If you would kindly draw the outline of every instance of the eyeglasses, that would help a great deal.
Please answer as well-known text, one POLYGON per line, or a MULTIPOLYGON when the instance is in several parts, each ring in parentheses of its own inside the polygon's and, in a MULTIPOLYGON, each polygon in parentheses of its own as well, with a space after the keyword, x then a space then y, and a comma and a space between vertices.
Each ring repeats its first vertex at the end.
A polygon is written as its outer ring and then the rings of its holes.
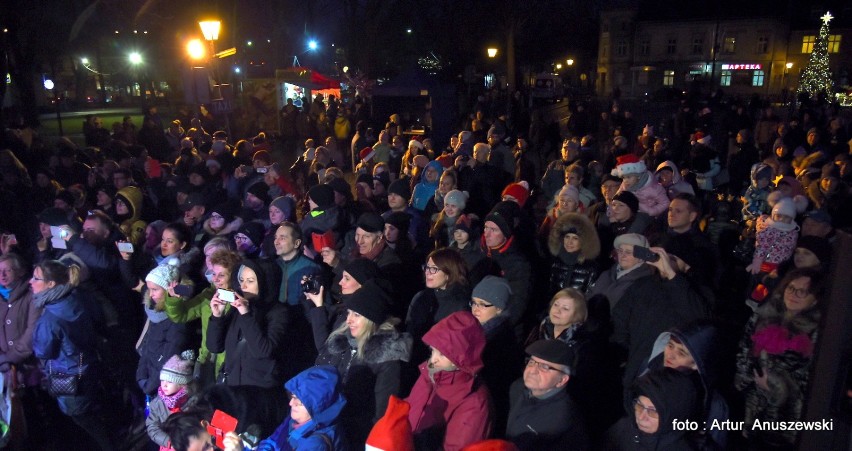
POLYGON ((535 367, 543 371, 554 371, 562 373, 567 374, 566 372, 559 369, 546 363, 537 361, 531 358, 532 357, 527 357, 526 362, 526 367, 535 367))
POLYGON ((656 408, 646 406, 637 398, 633 400, 634 406, 634 410, 637 417, 644 411, 650 418, 655 419, 659 419, 659 414, 656 408))
POLYGON ((223 220, 224 218, 223 216, 216 214, 212 214, 211 217, 211 219, 216 220, 223 220))
POLYGON ((618 248, 615 250, 618 255, 631 256, 633 255, 633 251, 619 248, 618 248))
POLYGON ((480 303, 475 301, 471 301, 470 300, 469 305, 472 309, 477 308, 481 309, 485 309, 494 307, 494 305, 492 304, 480 303))
POLYGON ((239 234, 238 234, 234 236, 234 240, 237 241, 248 241, 251 239, 245 235, 239 234))
POLYGON ((426 273, 433 275, 437 273, 439 271, 442 269, 436 266, 429 266, 425 264, 423 265, 422 266, 422 270, 426 273))
POLYGON ((785 291, 794 295, 799 298, 804 298, 811 294, 810 293, 808 289, 802 288, 797 288, 791 284, 790 284, 786 287, 785 291))

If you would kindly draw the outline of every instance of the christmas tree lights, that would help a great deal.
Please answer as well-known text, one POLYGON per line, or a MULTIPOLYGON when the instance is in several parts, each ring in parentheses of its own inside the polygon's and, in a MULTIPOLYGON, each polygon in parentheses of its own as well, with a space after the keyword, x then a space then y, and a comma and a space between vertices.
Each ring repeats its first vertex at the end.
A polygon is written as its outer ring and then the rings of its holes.
POLYGON ((822 24, 818 36, 815 41, 811 55, 808 63, 801 74, 798 89, 798 93, 806 93, 809 97, 813 97, 822 92, 830 96, 832 87, 831 74, 829 67, 828 38, 829 38, 829 23, 833 18, 829 11, 822 18, 822 24))

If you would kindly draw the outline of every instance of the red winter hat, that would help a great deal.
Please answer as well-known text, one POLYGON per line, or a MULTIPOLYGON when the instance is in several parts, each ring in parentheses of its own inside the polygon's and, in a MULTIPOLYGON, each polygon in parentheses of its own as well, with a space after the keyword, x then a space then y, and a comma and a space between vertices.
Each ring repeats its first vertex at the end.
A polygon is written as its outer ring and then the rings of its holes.
POLYGON ((362 161, 366 161, 371 159, 375 154, 375 152, 373 148, 369 147, 365 147, 359 152, 359 156, 362 161))
POLYGON ((641 174, 647 171, 647 168, 644 162, 639 159, 639 157, 632 153, 623 155, 617 158, 617 165, 611 174, 622 178, 628 174, 641 174))
POLYGON ((446 169, 448 169, 452 167, 454 163, 455 159, 453 155, 454 154, 446 154, 438 157, 435 159, 446 169))
POLYGON ((365 450, 397 451, 413 451, 414 449, 412 429, 408 418, 410 409, 410 404, 391 394, 388 405, 384 416, 375 423, 366 441, 365 450))
POLYGON ((523 208, 530 195, 529 184, 525 181, 520 181, 522 182, 513 183, 507 186, 502 192, 501 197, 510 196, 516 200, 519 205, 523 208))

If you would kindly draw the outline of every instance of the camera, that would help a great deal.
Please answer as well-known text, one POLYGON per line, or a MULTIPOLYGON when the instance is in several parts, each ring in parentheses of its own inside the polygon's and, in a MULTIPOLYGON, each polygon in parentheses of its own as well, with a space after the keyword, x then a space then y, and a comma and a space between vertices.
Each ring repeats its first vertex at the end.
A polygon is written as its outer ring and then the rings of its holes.
POLYGON ((322 285, 321 280, 316 276, 307 276, 301 283, 301 288, 303 293, 310 294, 318 294, 320 289, 322 285))

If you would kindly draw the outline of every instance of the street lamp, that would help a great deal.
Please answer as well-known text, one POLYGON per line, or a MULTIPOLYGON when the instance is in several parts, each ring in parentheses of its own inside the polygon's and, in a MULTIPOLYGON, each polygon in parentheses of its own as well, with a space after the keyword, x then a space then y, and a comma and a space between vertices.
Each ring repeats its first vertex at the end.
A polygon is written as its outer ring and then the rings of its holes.
POLYGON ((200 39, 193 39, 188 42, 187 47, 187 52, 192 59, 197 60, 203 59, 205 55, 205 50, 204 45, 200 39))
POLYGON ((84 65, 88 65, 90 64, 90 60, 88 58, 84 57, 82 58, 81 59, 81 63, 84 65))
POLYGON ((128 55, 128 59, 131 64, 135 66, 136 65, 141 64, 143 61, 141 54, 138 52, 132 52, 128 55))
POLYGON ((569 66, 573 66, 574 62, 574 60, 569 58, 569 59, 566 60, 566 64, 569 66))
POLYGON ((313 51, 317 50, 318 46, 318 44, 316 40, 310 40, 308 43, 308 48, 313 51))
POLYGON ((221 22, 214 20, 210 20, 208 21, 203 21, 199 22, 200 27, 205 40, 210 41, 212 46, 212 41, 218 40, 219 35, 221 28, 221 22))
POLYGON ((495 58, 498 52, 498 49, 493 47, 491 47, 487 49, 487 54, 489 58, 495 58))
POLYGON ((557 63, 555 66, 555 67, 557 70, 561 70, 563 66, 562 65, 561 63, 557 63))

